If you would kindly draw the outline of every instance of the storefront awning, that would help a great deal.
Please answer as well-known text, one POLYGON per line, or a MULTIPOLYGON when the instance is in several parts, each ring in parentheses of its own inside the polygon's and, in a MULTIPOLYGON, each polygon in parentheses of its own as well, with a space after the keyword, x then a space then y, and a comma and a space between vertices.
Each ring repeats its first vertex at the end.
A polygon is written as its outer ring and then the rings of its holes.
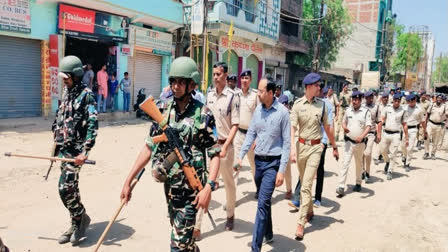
POLYGON ((64 3, 78 6, 83 8, 87 8, 100 11, 106 12, 131 18, 131 22, 135 23, 139 22, 148 25, 155 26, 167 29, 168 31, 172 31, 183 26, 183 24, 150 15, 149 14, 114 4, 104 0, 82 0, 82 7, 79 0, 37 0, 37 4, 48 3, 64 3))

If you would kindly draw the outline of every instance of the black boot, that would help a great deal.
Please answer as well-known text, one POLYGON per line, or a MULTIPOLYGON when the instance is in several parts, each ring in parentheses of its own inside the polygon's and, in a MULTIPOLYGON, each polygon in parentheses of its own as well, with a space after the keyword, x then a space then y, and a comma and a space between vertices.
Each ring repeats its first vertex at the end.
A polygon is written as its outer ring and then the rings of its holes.
POLYGON ((59 237, 58 242, 60 244, 64 244, 69 242, 70 241, 70 237, 71 237, 74 231, 74 227, 75 225, 73 222, 72 224, 68 230, 66 231, 59 237))
POLYGON ((389 164, 391 163, 387 162, 384 168, 384 172, 387 174, 389 168, 389 164))
POLYGON ((81 216, 81 220, 77 223, 79 224, 74 225, 74 231, 70 238, 70 242, 74 245, 78 244, 81 238, 84 237, 85 232, 91 221, 89 216, 84 212, 81 216))

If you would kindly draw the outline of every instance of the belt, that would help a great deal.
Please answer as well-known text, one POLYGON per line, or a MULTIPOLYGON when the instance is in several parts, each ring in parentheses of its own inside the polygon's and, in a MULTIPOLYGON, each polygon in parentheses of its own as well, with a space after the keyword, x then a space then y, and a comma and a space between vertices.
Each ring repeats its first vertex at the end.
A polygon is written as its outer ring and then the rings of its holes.
POLYGON ((238 128, 238 130, 244 134, 247 134, 248 130, 246 129, 238 128))
POLYGON ((432 124, 440 126, 443 125, 443 122, 441 122, 437 123, 429 119, 429 120, 432 124))
POLYGON ((299 140, 298 140, 300 143, 313 146, 314 145, 316 145, 321 143, 321 139, 305 140, 307 139, 299 138, 299 140))
MULTIPOLYGON (((351 142, 355 144, 359 144, 359 143, 345 135, 344 136, 344 140, 347 141, 351 142)), ((365 137, 360 143, 364 143, 366 141, 365 137)))
POLYGON ((217 143, 218 141, 218 144, 223 145, 224 144, 226 140, 224 139, 218 139, 217 143))
POLYGON ((417 127, 419 126, 417 125, 408 125, 408 129, 418 128, 417 127))
POLYGON ((277 156, 265 156, 255 155, 255 159, 261 161, 270 162, 275 160, 279 160, 281 159, 281 155, 277 156))
POLYGON ((385 133, 390 134, 396 134, 401 132, 399 131, 395 131, 385 130, 384 129, 385 133))

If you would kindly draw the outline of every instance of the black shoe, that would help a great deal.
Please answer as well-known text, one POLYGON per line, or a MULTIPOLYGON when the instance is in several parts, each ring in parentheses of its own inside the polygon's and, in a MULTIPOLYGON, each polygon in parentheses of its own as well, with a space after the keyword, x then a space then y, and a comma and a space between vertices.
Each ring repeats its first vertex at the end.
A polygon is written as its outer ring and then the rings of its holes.
POLYGON ((405 165, 405 171, 408 172, 410 171, 410 164, 406 164, 408 165, 405 165))
POLYGON ((407 161, 406 157, 402 157, 402 161, 404 166, 406 165, 406 159, 407 161))
POLYGON ((89 216, 84 212, 81 216, 81 220, 79 224, 74 226, 74 231, 71 237, 70 238, 70 242, 74 245, 78 244, 80 241, 82 237, 83 239, 86 230, 89 225, 91 220, 89 216))
POLYGON ((366 183, 370 183, 370 177, 369 173, 365 172, 365 180, 364 178, 365 182, 366 183))
POLYGON ((353 189, 353 191, 357 192, 361 192, 361 185, 357 184, 356 184, 353 189))
POLYGON ((432 160, 436 160, 435 154, 431 154, 431 158, 432 160))
POLYGON ((424 161, 425 160, 429 159, 429 153, 425 153, 423 157, 424 161))
POLYGON ((392 180, 392 172, 387 172, 387 180, 392 180))
POLYGON ((339 197, 343 197, 344 195, 344 188, 340 187, 339 186, 336 190, 337 196, 339 197))
POLYGON ((362 180, 366 179, 365 178, 365 172, 363 172, 362 175, 362 180))
POLYGON ((391 163, 387 162, 384 168, 384 172, 387 173, 389 169, 389 164, 391 163))
POLYGON ((59 237, 58 242, 60 244, 64 244, 69 242, 70 241, 70 237, 71 237, 74 231, 74 226, 76 225, 72 224, 73 225, 59 237))

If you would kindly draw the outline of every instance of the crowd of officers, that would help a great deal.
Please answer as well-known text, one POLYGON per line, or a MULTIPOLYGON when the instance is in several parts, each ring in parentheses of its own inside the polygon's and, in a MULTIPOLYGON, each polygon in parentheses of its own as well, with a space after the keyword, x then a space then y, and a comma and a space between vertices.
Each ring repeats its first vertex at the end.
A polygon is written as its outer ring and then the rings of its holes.
MULTIPOLYGON (((361 191, 361 182, 369 183, 372 159, 376 163, 385 162, 384 170, 388 180, 393 178, 401 151, 404 168, 409 171, 415 148, 425 148, 424 159, 435 159, 437 151, 441 148, 448 111, 445 105, 446 98, 443 94, 405 93, 398 89, 380 93, 373 89, 363 93, 355 89, 349 91, 346 83, 338 97, 332 87, 324 87, 319 74, 311 73, 304 77, 305 95, 295 101, 290 92, 286 91, 282 95, 282 87, 269 78, 261 78, 257 89, 251 88, 252 74, 251 69, 243 70, 239 76, 228 74, 228 66, 220 61, 213 66, 213 87, 207 91, 205 102, 196 99, 200 77, 196 64, 191 58, 181 57, 172 62, 169 80, 172 99, 165 108, 163 115, 165 125, 176 130, 186 155, 204 186, 201 191, 192 190, 179 163, 166 162, 172 151, 169 143, 155 143, 154 137, 163 133, 162 127, 154 124, 124 184, 120 197, 125 203, 131 199, 131 181, 151 160, 153 177, 159 182, 163 182, 172 229, 170 251, 200 251, 195 241, 200 239, 202 217, 211 199, 211 192, 219 187, 218 176, 222 178, 226 196, 224 206, 226 213, 225 231, 234 230, 238 177, 243 159, 247 156, 255 184, 255 196, 258 200, 257 210, 251 247, 252 251, 260 251, 263 243, 273 242, 273 226, 271 210, 271 199, 274 188, 286 184, 286 198, 299 213, 295 238, 300 241, 304 236, 304 226, 314 217, 313 206, 320 206, 323 186, 325 154, 327 148, 332 148, 332 154, 337 161, 340 154, 336 141, 343 140, 343 160, 336 192, 340 197, 344 196, 348 171, 353 156, 356 169, 356 184, 352 190, 361 191), (299 171, 299 181, 292 193, 291 163, 296 163, 299 171), (317 183, 314 203, 311 190, 317 172, 317 183), (376 143, 380 148, 373 148, 376 143)), ((73 56, 67 56, 61 63, 61 76, 65 82, 64 97, 53 126, 55 141, 61 146, 59 156, 75 158, 75 163, 62 163, 59 190, 62 201, 70 213, 72 225, 59 239, 59 243, 79 243, 91 221, 80 201, 78 185, 80 169, 95 143, 98 125, 92 92, 81 84, 82 66, 80 60, 73 56)))

